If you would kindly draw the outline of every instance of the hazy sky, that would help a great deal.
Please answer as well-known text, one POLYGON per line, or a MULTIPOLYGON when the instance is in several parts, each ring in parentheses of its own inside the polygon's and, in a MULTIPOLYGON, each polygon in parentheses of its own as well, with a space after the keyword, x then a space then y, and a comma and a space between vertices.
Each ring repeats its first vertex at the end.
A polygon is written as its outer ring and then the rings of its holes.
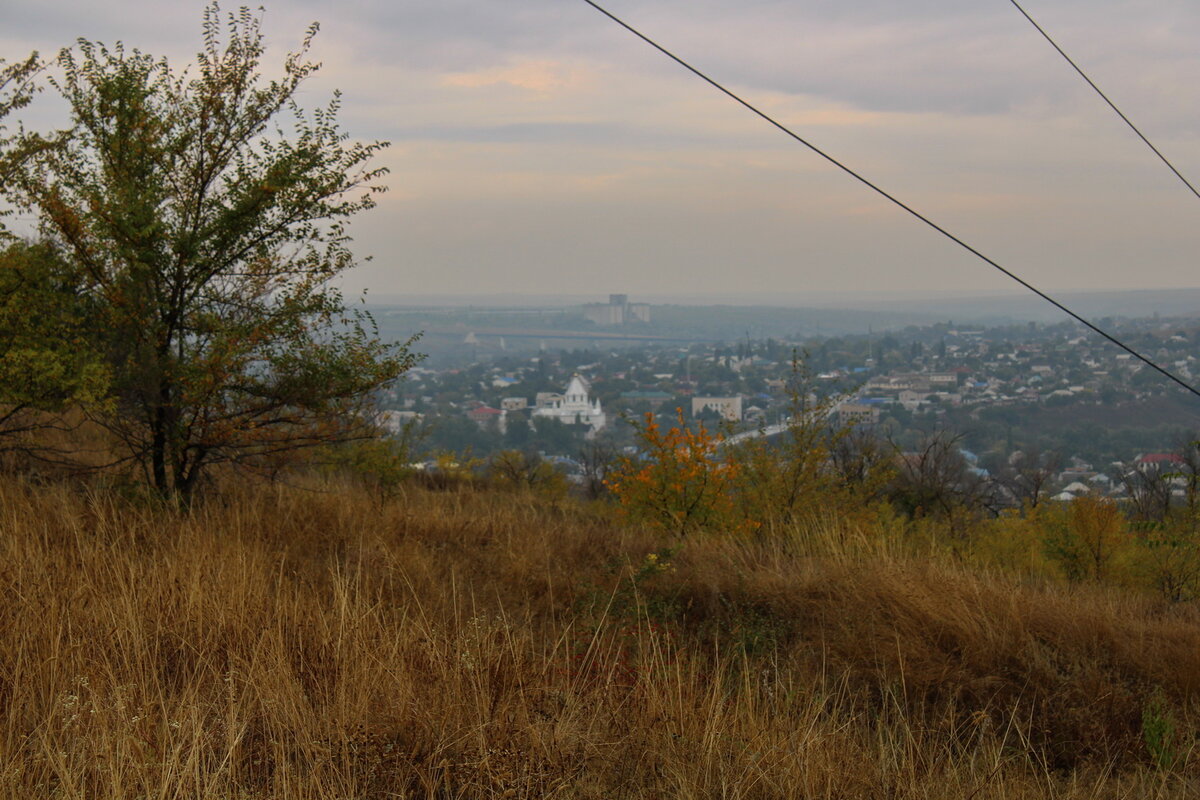
MULTIPOLYGON (((353 226, 357 253, 374 255, 345 284, 378 295, 467 292, 561 293, 768 292, 916 289, 967 291, 1006 288, 1005 280, 618 28, 579 0, 368 0, 327 3, 268 1, 263 25, 275 51, 270 71, 312 20, 322 23, 314 54, 325 66, 300 98, 309 107, 324 103, 333 88, 344 91, 343 127, 354 137, 388 139, 389 193, 353 226)), ((1151 155, 1005 0, 608 0, 607 7, 1015 271, 1047 286, 1103 289, 1197 286, 1200 203, 1151 155)), ((1194 183, 1200 180, 1200 4, 1192 0, 1025 0, 1028 9, 1194 183)), ((135 46, 181 63, 198 49, 201 4, 108 0, 104 3, 51 0, 0 0, 0 54, 12 60, 35 48, 49 55, 79 36, 135 46)))

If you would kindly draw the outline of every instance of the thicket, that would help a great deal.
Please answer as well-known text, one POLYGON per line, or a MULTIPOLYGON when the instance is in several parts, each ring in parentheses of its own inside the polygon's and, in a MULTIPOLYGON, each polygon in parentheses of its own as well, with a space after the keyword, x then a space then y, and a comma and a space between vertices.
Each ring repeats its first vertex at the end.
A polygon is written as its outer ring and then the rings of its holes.
POLYGON ((885 530, 897 525, 953 555, 985 568, 1000 568, 1025 577, 1071 583, 1106 582, 1154 593, 1170 602, 1200 599, 1200 445, 1186 445, 1177 461, 1134 469, 1123 478, 1129 496, 1119 502, 1097 493, 1068 502, 1048 501, 1046 488, 1054 467, 1053 459, 1035 454, 1017 460, 1009 473, 996 479, 970 468, 955 437, 943 433, 929 438, 907 451, 865 429, 827 425, 828 409, 821 404, 807 409, 799 400, 790 429, 772 443, 763 438, 733 442, 702 424, 661 426, 651 414, 636 426, 637 454, 614 458, 604 479, 623 517, 681 539, 699 533, 742 539, 768 539, 797 525, 837 520, 885 530))

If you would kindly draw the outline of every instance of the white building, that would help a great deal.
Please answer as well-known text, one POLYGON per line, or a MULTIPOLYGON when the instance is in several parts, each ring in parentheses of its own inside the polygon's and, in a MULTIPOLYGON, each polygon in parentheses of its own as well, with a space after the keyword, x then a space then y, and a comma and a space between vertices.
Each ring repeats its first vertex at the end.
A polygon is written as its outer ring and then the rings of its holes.
POLYGON ((589 399, 587 382, 577 374, 572 377, 564 394, 539 393, 536 400, 536 408, 532 413, 534 417, 544 417, 557 419, 566 424, 575 424, 580 423, 590 425, 593 433, 603 428, 606 423, 606 416, 602 409, 598 400, 594 402, 589 399))
POLYGON ((836 406, 840 424, 844 426, 851 426, 867 424, 878 424, 880 417, 880 410, 878 406, 848 402, 844 402, 836 406))
POLYGON ((707 409, 720 415, 723 420, 731 422, 741 421, 743 416, 742 405, 742 399, 739 395, 735 397, 693 397, 691 403, 692 416, 697 417, 707 409))
POLYGON ((620 326, 636 322, 650 323, 650 305, 643 303, 629 303, 627 294, 611 294, 608 304, 593 303, 584 305, 583 310, 584 316, 599 326, 620 326))
POLYGON ((423 415, 414 411, 384 410, 378 413, 375 419, 378 426, 392 435, 399 435, 408 423, 422 419, 423 415))

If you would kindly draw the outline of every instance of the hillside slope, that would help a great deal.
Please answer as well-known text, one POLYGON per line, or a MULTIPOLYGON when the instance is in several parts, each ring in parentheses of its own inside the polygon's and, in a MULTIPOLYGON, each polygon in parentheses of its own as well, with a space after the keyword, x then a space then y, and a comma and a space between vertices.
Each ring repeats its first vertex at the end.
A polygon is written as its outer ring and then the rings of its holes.
POLYGON ((413 487, 388 502, 343 484, 248 488, 181 513, 109 494, 5 481, 0 491, 0 798, 738 797, 869 798, 1179 797, 1200 792, 1195 743, 1195 699, 1200 688, 1200 613, 1190 605, 1167 606, 1117 589, 1036 584, 1003 575, 974 573, 948 557, 925 553, 896 530, 855 528, 832 519, 748 542, 709 537, 674 543, 613 522, 605 508, 465 486, 437 492, 413 487))

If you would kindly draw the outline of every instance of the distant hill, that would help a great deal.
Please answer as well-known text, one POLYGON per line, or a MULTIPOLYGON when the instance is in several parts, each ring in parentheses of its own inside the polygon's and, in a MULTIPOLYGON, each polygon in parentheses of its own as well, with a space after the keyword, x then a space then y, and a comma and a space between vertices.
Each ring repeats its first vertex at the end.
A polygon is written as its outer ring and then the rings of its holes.
MULTIPOLYGON (((929 297, 868 301, 861 308, 921 315, 935 314, 944 319, 1001 324, 1016 321, 1053 322, 1068 318, 1063 313, 1042 299, 1032 294, 1013 295, 929 297)), ((1060 302, 1083 316, 1096 319, 1107 317, 1200 316, 1200 289, 1195 288, 1121 291, 1068 292, 1052 295, 1060 302)))

